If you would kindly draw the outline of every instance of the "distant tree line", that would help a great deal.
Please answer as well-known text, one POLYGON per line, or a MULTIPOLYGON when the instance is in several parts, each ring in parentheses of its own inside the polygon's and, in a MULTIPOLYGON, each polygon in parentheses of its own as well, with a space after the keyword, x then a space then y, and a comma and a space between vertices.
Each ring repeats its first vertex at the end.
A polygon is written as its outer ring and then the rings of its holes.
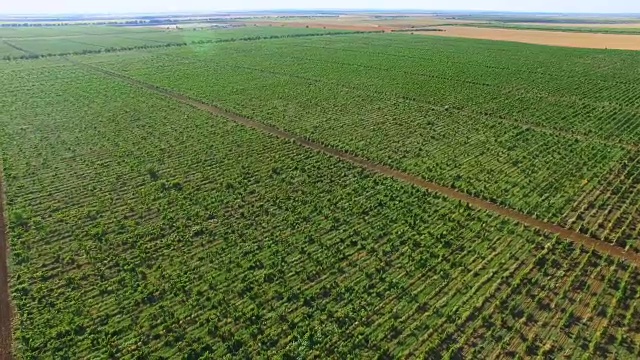
POLYGON ((205 18, 201 19, 191 18, 178 18, 174 19, 168 18, 148 18, 142 17, 142 19, 121 20, 113 21, 102 20, 82 21, 78 21, 70 22, 66 21, 54 22, 50 21, 46 22, 41 21, 19 22, 0 23, 0 27, 46 27, 69 26, 107 25, 120 26, 131 26, 173 24, 200 22, 206 23, 209 22, 228 22, 230 19, 220 18, 205 18))
POLYGON ((46 27, 69 26, 76 26, 99 25, 129 25, 146 24, 150 22, 147 20, 128 20, 124 21, 101 21, 79 22, 68 23, 68 22, 45 23, 39 22, 10 23, 0 24, 0 27, 6 28, 25 27, 46 27))

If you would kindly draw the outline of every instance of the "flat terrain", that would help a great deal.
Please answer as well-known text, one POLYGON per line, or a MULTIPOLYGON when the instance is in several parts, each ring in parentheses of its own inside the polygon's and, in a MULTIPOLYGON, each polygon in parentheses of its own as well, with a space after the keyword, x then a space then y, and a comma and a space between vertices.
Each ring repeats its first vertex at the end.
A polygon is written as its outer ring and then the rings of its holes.
POLYGON ((266 26, 281 27, 304 28, 325 29, 363 31, 390 31, 396 28, 380 24, 345 21, 337 21, 333 22, 325 20, 321 21, 284 21, 262 20, 252 21, 244 23, 248 26, 266 26))
POLYGON ((519 42, 544 45, 601 49, 640 50, 640 23, 583 24, 577 23, 511 23, 491 22, 487 20, 471 20, 451 19, 433 16, 385 17, 361 16, 349 16, 330 18, 291 18, 287 19, 273 18, 254 19, 239 22, 248 26, 263 26, 362 31, 380 31, 385 32, 400 31, 413 31, 419 34, 519 42), (445 31, 428 31, 420 32, 422 28, 440 29, 445 31))
POLYGON ((640 131, 636 109, 639 89, 633 80, 640 74, 626 69, 635 68, 638 59, 633 52, 603 56, 607 52, 539 47, 519 44, 394 34, 374 34, 253 43, 234 43, 218 45, 211 51, 200 51, 188 48, 150 53, 132 53, 127 58, 102 56, 94 58, 101 66, 180 92, 318 141, 418 175, 539 217, 585 229, 613 242, 624 240, 623 247, 630 246, 640 251, 636 227, 630 226, 620 233, 608 225, 611 221, 633 224, 637 222, 638 192, 630 191, 618 196, 619 179, 609 172, 620 171, 624 189, 635 189, 640 131), (621 201, 620 206, 593 209, 600 202, 621 201), (595 216, 583 224, 580 218, 595 216), (175 79, 173 73, 182 73, 183 77, 175 79), (616 166, 627 158, 629 164, 616 166))
POLYGON ((161 46, 119 46, 122 33, 100 33, 104 27, 73 35, 68 28, 20 33, 6 41, 26 43, 28 36, 94 39, 86 44, 115 44, 112 49, 63 56, 66 42, 49 51, 43 44, 29 48, 40 59, 0 61, 0 147, 9 247, 8 286, 14 308, 13 347, 17 358, 137 358, 160 357, 217 358, 640 358, 640 88, 640 60, 636 52, 562 48, 508 42, 403 34, 347 34, 320 29, 267 26, 204 32, 210 42, 164 46, 165 32, 130 34, 138 39, 153 35, 161 46))
POLYGON ((447 26, 441 28, 444 32, 415 32, 418 34, 453 37, 520 42, 525 43, 556 46, 585 48, 604 49, 640 50, 640 35, 601 34, 597 33, 584 33, 557 31, 549 31, 493 28, 458 26, 447 26))
POLYGON ((73 63, 123 81, 132 85, 160 94, 215 115, 221 115, 234 122, 296 143, 310 149, 318 151, 363 168, 371 172, 376 173, 402 181, 454 200, 458 200, 474 207, 494 213, 547 233, 557 235, 578 245, 594 249, 599 252, 640 266, 640 254, 623 249, 615 244, 610 244, 565 228, 542 221, 526 215, 464 193, 449 187, 426 181, 420 178, 368 160, 321 144, 279 129, 224 110, 224 109, 201 102, 165 88, 158 87, 152 84, 98 67, 70 60, 73 63))
POLYGON ((259 25, 286 26, 302 28, 306 27, 315 28, 338 29, 368 31, 376 30, 383 31, 389 31, 410 28, 416 28, 448 24, 461 24, 474 23, 469 21, 459 20, 445 19, 434 16, 414 16, 404 17, 400 16, 396 17, 392 16, 385 17, 363 16, 343 16, 333 18, 329 17, 315 18, 297 18, 283 19, 275 18, 253 19, 242 23, 249 25, 259 25))
POLYGON ((600 24, 596 23, 583 24, 577 23, 538 23, 534 22, 522 23, 510 23, 510 25, 531 26, 559 27, 565 27, 574 28, 578 27, 585 28, 595 28, 593 29, 601 28, 624 29, 640 29, 640 21, 634 23, 604 23, 600 24))
POLYGON ((499 23, 491 22, 486 23, 464 24, 462 25, 467 26, 482 28, 495 28, 502 29, 525 30, 550 31, 557 32, 586 33, 606 34, 617 35, 640 35, 640 24, 609 24, 612 26, 602 26, 606 24, 548 24, 544 25, 540 24, 499 23))
POLYGON ((241 27, 225 29, 191 29, 169 30, 152 27, 144 27, 128 28, 124 27, 70 26, 72 27, 32 28, 0 28, 0 58, 11 59, 17 59, 27 57, 55 56, 119 51, 160 47, 185 46, 190 44, 246 40, 259 38, 334 34, 341 31, 318 29, 271 27, 258 28, 254 27, 241 27))

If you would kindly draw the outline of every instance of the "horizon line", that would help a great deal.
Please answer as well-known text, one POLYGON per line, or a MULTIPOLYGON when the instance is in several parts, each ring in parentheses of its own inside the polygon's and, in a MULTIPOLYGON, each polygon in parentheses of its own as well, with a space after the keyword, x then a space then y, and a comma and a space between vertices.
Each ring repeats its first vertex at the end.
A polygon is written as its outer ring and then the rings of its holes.
POLYGON ((499 10, 481 10, 459 9, 438 9, 440 10, 431 9, 387 8, 378 9, 374 8, 304 8, 258 9, 228 10, 196 10, 164 11, 130 12, 124 11, 102 12, 71 12, 49 13, 4 13, 0 12, 0 16, 39 16, 43 17, 50 16, 61 16, 68 15, 79 16, 144 15, 201 15, 208 14, 212 15, 237 14, 266 13, 310 12, 316 12, 320 14, 324 12, 365 13, 388 13, 401 12, 418 15, 426 13, 436 15, 441 13, 448 14, 476 14, 480 13, 487 14, 518 14, 541 15, 591 15, 626 16, 640 16, 640 12, 636 13, 614 12, 568 12, 546 11, 521 11, 499 10))

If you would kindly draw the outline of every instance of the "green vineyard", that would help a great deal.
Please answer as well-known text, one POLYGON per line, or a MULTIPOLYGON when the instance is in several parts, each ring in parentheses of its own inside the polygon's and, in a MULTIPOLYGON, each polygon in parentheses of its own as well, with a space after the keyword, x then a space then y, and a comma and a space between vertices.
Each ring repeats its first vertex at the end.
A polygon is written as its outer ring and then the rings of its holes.
POLYGON ((500 42, 392 34, 269 27, 171 32, 155 30, 64 27, 57 29, 0 29, 0 82, 0 155, 9 251, 9 289, 13 308, 12 351, 15 358, 221 359, 226 358, 394 358, 475 359, 508 358, 640 358, 640 56, 635 52, 568 49, 500 42), (410 176, 497 206, 503 213, 410 183, 410 176), (528 227, 524 217, 536 218, 546 226, 528 227), (586 247, 581 238, 597 240, 603 247, 586 247), (176 41, 181 46, 154 46, 176 41), (264 126, 246 126, 251 120, 264 126))
POLYGON ((640 59, 634 53, 622 52, 603 58, 599 51, 564 49, 457 39, 419 38, 399 34, 387 35, 376 34, 215 45, 205 52, 193 48, 118 56, 102 56, 89 60, 103 67, 189 95, 201 100, 353 153, 544 219, 571 227, 608 242, 639 251, 640 219, 639 167, 640 125, 638 109, 640 98, 639 71, 631 72, 625 69, 640 69, 640 59), (561 52, 570 52, 572 61, 556 64, 558 58, 567 58, 561 52), (585 69, 583 74, 567 70, 580 64, 585 69), (531 49, 523 62, 517 57, 531 49), (550 64, 548 68, 535 70, 541 64, 550 64), (626 79, 619 79, 623 68, 626 79))
POLYGON ((223 42, 246 41, 264 39, 349 34, 358 33, 354 31, 343 31, 320 29, 302 29, 278 27, 259 28, 255 27, 243 27, 219 30, 173 30, 122 28, 81 27, 68 29, 63 27, 62 30, 40 29, 42 28, 22 29, 0 28, 0 58, 5 60, 26 59, 59 56, 117 52, 167 47, 172 47, 223 42))

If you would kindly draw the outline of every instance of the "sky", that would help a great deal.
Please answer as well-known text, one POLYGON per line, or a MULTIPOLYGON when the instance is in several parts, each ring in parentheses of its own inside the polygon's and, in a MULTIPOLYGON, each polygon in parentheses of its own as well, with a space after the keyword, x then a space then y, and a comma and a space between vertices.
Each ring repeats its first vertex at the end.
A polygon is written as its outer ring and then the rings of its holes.
POLYGON ((619 13, 640 13, 640 1, 636 0, 536 0, 532 1, 520 0, 363 0, 313 0, 299 1, 277 0, 0 0, 0 14, 89 13, 170 12, 207 11, 289 9, 413 9, 436 10, 474 10, 497 11, 539 12, 619 13))

